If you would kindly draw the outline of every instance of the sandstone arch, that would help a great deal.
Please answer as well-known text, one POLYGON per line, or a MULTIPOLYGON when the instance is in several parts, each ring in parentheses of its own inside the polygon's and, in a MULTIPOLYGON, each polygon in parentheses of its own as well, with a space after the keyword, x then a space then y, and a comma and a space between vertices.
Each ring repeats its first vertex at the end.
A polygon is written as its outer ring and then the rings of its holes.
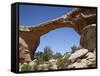
MULTIPOLYGON (((76 33, 77 32, 80 36, 82 32, 85 27, 92 24, 96 24, 96 9, 94 8, 76 8, 74 9, 70 12, 65 15, 61 16, 61 17, 48 22, 42 23, 34 27, 30 27, 22 29, 21 27, 19 30, 19 35, 26 43, 27 46, 29 46, 25 48, 27 49, 30 51, 29 55, 30 53, 32 58, 32 54, 35 53, 36 50, 40 42, 40 37, 45 34, 52 30, 64 27, 70 27, 74 29, 75 29, 76 33)), ((83 46, 81 47, 83 47, 87 48, 88 47, 83 45, 82 44, 85 42, 81 42, 80 46, 81 45, 83 46)), ((25 47, 24 44, 23 47, 25 47)))

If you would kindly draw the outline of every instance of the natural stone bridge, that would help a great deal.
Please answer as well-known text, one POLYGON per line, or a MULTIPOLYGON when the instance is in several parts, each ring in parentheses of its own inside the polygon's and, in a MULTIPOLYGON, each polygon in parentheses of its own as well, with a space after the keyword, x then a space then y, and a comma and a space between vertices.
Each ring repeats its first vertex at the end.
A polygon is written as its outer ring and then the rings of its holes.
POLYGON ((72 28, 79 34, 81 38, 80 39, 80 45, 85 48, 89 49, 93 49, 96 48, 96 18, 97 20, 96 15, 96 9, 94 8, 76 8, 74 9, 70 12, 58 18, 48 22, 42 23, 34 27, 22 28, 20 26, 19 31, 20 29, 19 34, 19 60, 22 61, 32 61, 30 60, 34 57, 32 57, 34 54, 36 50, 39 45, 40 41, 40 37, 49 32, 56 29, 64 27, 68 27, 72 28), (87 32, 89 32, 88 36, 87 33, 87 32))

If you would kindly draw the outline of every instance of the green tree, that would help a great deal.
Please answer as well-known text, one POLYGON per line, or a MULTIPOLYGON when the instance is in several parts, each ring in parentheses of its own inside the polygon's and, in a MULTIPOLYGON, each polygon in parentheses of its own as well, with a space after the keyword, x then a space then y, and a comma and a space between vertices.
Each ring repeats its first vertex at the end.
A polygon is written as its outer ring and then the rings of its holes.
POLYGON ((43 58, 46 62, 47 61, 51 59, 53 55, 53 54, 52 50, 48 47, 45 47, 44 49, 43 58))
POLYGON ((59 52, 57 52, 53 57, 55 58, 53 59, 61 58, 62 56, 63 55, 59 52))
POLYGON ((38 52, 40 51, 36 52, 34 58, 37 59, 36 62, 37 65, 42 64, 44 63, 43 54, 43 52, 38 52))
POLYGON ((69 52, 65 52, 64 55, 64 56, 68 54, 69 54, 69 52))
POLYGON ((72 49, 71 53, 73 53, 77 50, 80 49, 75 45, 74 45, 70 48, 72 49))

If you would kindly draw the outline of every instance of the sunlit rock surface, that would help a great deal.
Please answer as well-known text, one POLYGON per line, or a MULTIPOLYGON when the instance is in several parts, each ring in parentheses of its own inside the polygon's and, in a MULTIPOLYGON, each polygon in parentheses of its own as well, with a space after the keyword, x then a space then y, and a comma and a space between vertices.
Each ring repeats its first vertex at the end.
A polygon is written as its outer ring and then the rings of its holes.
MULTIPOLYGON (((87 51, 87 54, 86 54, 82 56, 80 57, 82 58, 77 57, 79 58, 76 58, 76 61, 73 57, 72 60, 74 59, 75 61, 74 62, 70 62, 68 66, 66 67, 70 69, 71 68, 85 68, 96 67, 96 56, 95 52, 91 52, 87 51)), ((69 58, 70 61, 71 59, 70 58, 75 54, 77 53, 78 55, 78 49, 76 52, 72 54, 69 58)), ((82 50, 84 51, 84 49, 79 49, 82 50)), ((80 53, 81 53, 81 52, 80 51, 80 53)))

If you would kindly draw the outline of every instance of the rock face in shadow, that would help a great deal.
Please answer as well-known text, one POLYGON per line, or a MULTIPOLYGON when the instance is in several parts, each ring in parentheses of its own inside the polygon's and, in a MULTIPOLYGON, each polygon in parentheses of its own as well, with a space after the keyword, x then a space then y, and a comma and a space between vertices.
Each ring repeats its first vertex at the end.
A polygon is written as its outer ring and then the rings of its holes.
MULTIPOLYGON (((34 54, 36 50, 39 45, 40 41, 40 37, 49 32, 56 29, 64 27, 70 27, 74 29, 75 29, 75 30, 81 37, 80 45, 83 47, 90 49, 88 48, 92 47, 95 48, 96 46, 96 36, 94 35, 96 32, 97 31, 93 29, 92 33, 88 31, 90 30, 90 31, 92 30, 92 26, 91 27, 85 28, 88 26, 92 24, 95 24, 95 26, 93 26, 94 27, 96 28, 96 9, 94 8, 76 8, 74 9, 70 12, 58 18, 48 22, 42 23, 34 27, 30 27, 22 29, 20 26, 19 30, 19 34, 20 38, 22 38, 25 42, 27 44, 27 48, 30 52, 31 59, 32 59, 34 54), (84 34, 87 30, 89 33, 88 35, 84 36, 84 34), (93 41, 92 46, 91 43, 92 39, 93 41), (94 38, 91 38, 92 37, 94 38)), ((20 40, 19 43, 21 43, 20 40)), ((20 58, 19 58, 20 60, 22 59, 20 58)), ((23 48, 25 48, 24 46, 23 48)))
POLYGON ((27 45, 29 50, 30 50, 30 55, 32 60, 34 54, 36 50, 39 45, 40 41, 40 36, 39 38, 38 34, 32 34, 31 32, 25 31, 20 31, 19 33, 20 33, 19 35, 23 40, 24 38, 24 42, 25 41, 27 45))
POLYGON ((82 30, 80 41, 80 44, 83 46, 85 46, 83 47, 91 51, 95 49, 96 47, 96 24, 92 24, 87 26, 82 30))

